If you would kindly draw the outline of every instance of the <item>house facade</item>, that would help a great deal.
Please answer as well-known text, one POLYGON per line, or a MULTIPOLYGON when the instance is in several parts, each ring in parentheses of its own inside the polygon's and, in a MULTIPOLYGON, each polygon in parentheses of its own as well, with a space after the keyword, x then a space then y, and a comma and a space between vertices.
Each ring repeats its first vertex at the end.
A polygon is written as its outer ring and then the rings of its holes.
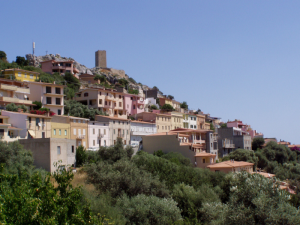
POLYGON ((142 137, 143 141, 143 150, 151 154, 152 154, 156 151, 161 150, 165 153, 172 152, 177 152, 190 159, 193 164, 196 162, 196 157, 195 159, 196 154, 203 152, 209 153, 213 152, 210 146, 206 144, 207 139, 208 135, 211 131, 188 129, 181 128, 173 130, 168 132, 164 132, 148 135, 142 137))
POLYGON ((113 117, 126 119, 127 117, 124 107, 123 101, 124 99, 124 93, 117 92, 117 91, 113 89, 99 88, 88 88, 80 90, 77 94, 76 92, 75 100, 83 104, 88 106, 89 108, 93 108, 97 109, 106 113, 110 116, 113 117))
POLYGON ((131 121, 131 130, 130 143, 138 146, 142 140, 142 136, 147 135, 153 134, 157 133, 156 123, 153 122, 153 123, 141 121, 131 121))
POLYGON ((89 138, 88 136, 89 146, 89 150, 98 150, 100 146, 109 146, 111 145, 109 135, 110 134, 109 129, 109 123, 107 122, 89 121, 88 124, 88 130, 89 138))
POLYGON ((17 105, 24 105, 31 109, 32 105, 33 107, 32 100, 29 100, 30 90, 27 85, 28 84, 22 82, 9 80, 5 79, 0 79, 0 107, 5 110, 6 105, 12 103, 16 104, 17 105))
POLYGON ((138 95, 128 94, 124 93, 124 110, 126 111, 126 115, 129 116, 134 115, 139 113, 144 112, 145 101, 144 98, 138 95))
POLYGON ((7 116, 0 115, 0 137, 1 141, 11 142, 20 139, 20 131, 22 130, 21 128, 13 127, 8 121, 9 117, 7 116))
POLYGON ((70 137, 72 140, 76 140, 76 147, 81 146, 85 147, 83 148, 88 148, 88 125, 89 119, 77 117, 70 116, 66 116, 68 119, 70 124, 70 128, 71 132, 70 133, 70 137))
POLYGON ((252 140, 250 135, 246 132, 240 129, 240 128, 231 127, 229 128, 219 128, 218 131, 218 142, 219 152, 221 156, 221 157, 225 156, 235 149, 240 149, 238 148, 250 150, 252 149, 252 140))
POLYGON ((19 140, 19 143, 24 146, 24 148, 32 151, 34 160, 34 165, 38 168, 42 168, 52 173, 60 168, 54 166, 54 162, 55 163, 61 162, 57 164, 66 168, 70 166, 75 166, 76 158, 75 160, 76 150, 76 142, 75 140, 56 138, 45 138, 41 139, 40 138, 36 139, 25 139, 19 140))
POLYGON ((54 115, 51 120, 51 138, 59 138, 70 139, 71 137, 71 128, 70 123, 68 117, 64 116, 62 116, 54 115))
POLYGON ((72 60, 66 61, 61 61, 51 60, 47 60, 49 61, 45 61, 41 62, 41 68, 43 72, 51 74, 56 73, 64 74, 67 72, 74 74, 77 71, 74 71, 73 61, 72 60))
POLYGON ((2 70, 2 73, 6 79, 14 80, 13 79, 14 77, 17 81, 21 81, 21 82, 25 81, 29 81, 33 82, 37 80, 38 79, 40 74, 37 72, 29 71, 16 68, 11 68, 13 69, 8 69, 2 70))
POLYGON ((30 82, 29 81, 28 86, 30 89, 30 94, 28 94, 30 100, 35 101, 39 101, 42 103, 42 107, 48 108, 52 111, 57 115, 63 115, 64 113, 64 85, 59 85, 54 83, 30 82))
POLYGON ((30 139, 35 138, 50 138, 51 136, 51 117, 34 114, 25 113, 13 112, 2 110, 0 115, 9 117, 8 122, 12 127, 21 128, 19 132, 20 138, 30 139))
POLYGON ((129 145, 130 143, 130 131, 131 122, 129 119, 125 119, 114 117, 104 116, 100 115, 96 115, 95 118, 96 121, 106 123, 104 124, 108 124, 109 132, 108 134, 109 140, 110 145, 114 145, 117 141, 117 138, 121 138, 124 145, 129 145))

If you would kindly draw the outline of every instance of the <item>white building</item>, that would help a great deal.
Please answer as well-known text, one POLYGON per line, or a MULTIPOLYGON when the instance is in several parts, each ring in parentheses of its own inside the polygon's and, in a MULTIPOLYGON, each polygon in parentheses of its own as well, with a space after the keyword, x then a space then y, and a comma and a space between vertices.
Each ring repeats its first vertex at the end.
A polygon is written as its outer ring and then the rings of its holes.
POLYGON ((149 97, 151 98, 146 98, 145 101, 145 110, 146 112, 151 105, 155 105, 157 108, 158 109, 159 109, 159 105, 156 103, 156 99, 153 97, 149 97))
POLYGON ((88 124, 88 132, 89 136, 88 138, 89 146, 88 144, 89 148, 88 150, 98 150, 100 146, 109 146, 111 145, 109 137, 109 123, 94 121, 90 121, 88 124))
POLYGON ((191 129, 198 129, 197 126, 197 119, 196 115, 190 114, 187 114, 183 115, 183 120, 184 128, 191 129))
POLYGON ((130 142, 132 146, 138 146, 140 142, 141 140, 142 142, 142 136, 147 135, 158 133, 157 132, 156 124, 154 123, 139 121, 131 121, 131 133, 130 142))

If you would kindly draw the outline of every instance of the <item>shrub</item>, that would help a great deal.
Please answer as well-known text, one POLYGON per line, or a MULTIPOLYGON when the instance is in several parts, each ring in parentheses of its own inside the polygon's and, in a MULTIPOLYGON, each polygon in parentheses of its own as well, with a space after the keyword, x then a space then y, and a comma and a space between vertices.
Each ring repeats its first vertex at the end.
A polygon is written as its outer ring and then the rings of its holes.
POLYGON ((76 150, 76 167, 80 167, 81 166, 85 163, 87 158, 87 154, 85 148, 81 145, 77 147, 76 150))
POLYGON ((40 110, 38 109, 42 108, 42 103, 39 101, 35 101, 32 103, 36 105, 34 106, 33 107, 34 110, 40 110))
POLYGON ((100 193, 106 193, 110 195, 114 198, 122 196, 124 193, 130 197, 140 194, 150 195, 154 195, 160 197, 169 197, 169 192, 163 182, 160 182, 158 178, 153 176, 149 173, 140 169, 130 162, 125 160, 120 160, 113 164, 109 164, 106 162, 100 162, 96 164, 87 165, 85 169, 88 176, 87 181, 93 184, 100 193))
POLYGON ((162 225, 167 224, 174 224, 174 222, 181 220, 180 211, 178 207, 176 206, 177 204, 173 199, 169 198, 164 198, 162 199, 155 196, 147 196, 142 194, 129 198, 125 194, 118 200, 116 205, 122 210, 122 214, 127 218, 127 224, 151 224, 155 225, 160 224, 162 225))
POLYGON ((252 149, 254 150, 261 149, 265 142, 264 138, 260 137, 255 137, 254 139, 253 137, 252 145, 252 149))

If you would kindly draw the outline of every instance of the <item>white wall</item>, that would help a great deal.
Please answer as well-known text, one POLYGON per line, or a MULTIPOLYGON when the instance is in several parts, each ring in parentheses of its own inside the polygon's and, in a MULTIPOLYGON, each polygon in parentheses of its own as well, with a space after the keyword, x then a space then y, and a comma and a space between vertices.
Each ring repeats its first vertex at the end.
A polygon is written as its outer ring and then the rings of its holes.
POLYGON ((5 116, 9 116, 8 123, 12 125, 11 126, 23 129, 20 132, 20 138, 27 138, 27 128, 26 124, 27 120, 27 115, 24 115, 24 114, 7 111, 2 110, 1 115, 5 116))
POLYGON ((94 121, 90 121, 88 124, 88 135, 89 149, 95 149, 95 150, 99 148, 99 137, 98 139, 99 130, 100 128, 100 133, 104 135, 103 139, 102 137, 101 140, 101 146, 104 146, 106 143, 106 146, 110 146, 111 145, 109 137, 109 123, 100 122, 94 121), (95 133, 94 135, 94 131, 95 129, 95 133), (94 146, 94 142, 95 140, 95 144, 94 146))

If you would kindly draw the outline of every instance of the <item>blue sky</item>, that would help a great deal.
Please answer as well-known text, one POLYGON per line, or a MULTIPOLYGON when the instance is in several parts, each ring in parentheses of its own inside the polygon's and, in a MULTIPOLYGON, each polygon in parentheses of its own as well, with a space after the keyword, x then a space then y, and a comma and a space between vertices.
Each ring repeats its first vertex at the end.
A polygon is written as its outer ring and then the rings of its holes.
POLYGON ((300 40, 300 1, 277 1, 273 0, 229 1, 176 1, 172 0, 156 1, 81 1, 77 0, 51 1, 32 1, 2 1, 1 6, 1 22, 0 49, 7 53, 9 61, 15 60, 15 56, 24 56, 32 51, 32 41, 36 42, 36 55, 43 55, 47 52, 73 58, 88 67, 94 67, 94 55, 96 50, 106 50, 108 67, 122 69, 137 81, 152 87, 157 86, 165 94, 171 94, 179 101, 187 101, 191 109, 199 109, 214 116, 221 117, 223 121, 239 119, 265 134, 265 137, 274 137, 300 144, 299 133, 299 104, 300 40))

